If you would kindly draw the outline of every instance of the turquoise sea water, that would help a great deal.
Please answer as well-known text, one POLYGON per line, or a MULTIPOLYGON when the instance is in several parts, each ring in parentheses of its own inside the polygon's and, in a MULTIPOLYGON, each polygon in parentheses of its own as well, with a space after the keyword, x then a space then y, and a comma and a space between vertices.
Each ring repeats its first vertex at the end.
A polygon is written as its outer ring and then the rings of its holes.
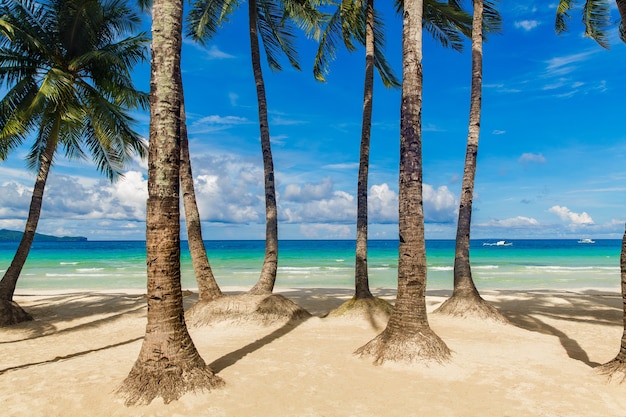
MULTIPOLYGON (((471 247, 471 257, 474 280, 479 289, 568 289, 597 288, 619 291, 620 283, 619 261, 621 240, 597 240, 592 244, 582 244, 574 240, 511 240, 511 246, 484 245, 495 243, 495 240, 473 240, 471 247)), ((88 241, 84 242, 35 242, 18 283, 18 291, 32 289, 140 289, 146 287, 145 241, 88 241)), ((308 241, 281 241, 279 245, 279 270, 277 280, 277 287, 353 287, 355 241, 308 241)), ((206 241, 209 259, 218 283, 222 286, 251 286, 257 281, 264 254, 264 241, 206 241)), ((398 241, 379 240, 369 242, 368 264, 371 288, 396 288, 397 279, 398 241)), ((427 245, 428 289, 452 289, 454 249, 454 240, 428 240, 427 245)), ((184 288, 196 288, 195 280, 186 242, 182 244, 182 276, 184 288)), ((0 273, 4 273, 12 259, 17 243, 0 243, 0 273)))

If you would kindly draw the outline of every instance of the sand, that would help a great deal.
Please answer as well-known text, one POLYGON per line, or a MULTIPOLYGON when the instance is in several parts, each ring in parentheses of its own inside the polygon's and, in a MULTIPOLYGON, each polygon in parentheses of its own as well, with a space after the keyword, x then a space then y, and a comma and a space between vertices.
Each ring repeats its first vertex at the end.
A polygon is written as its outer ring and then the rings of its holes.
MULTIPOLYGON (((16 295, 16 301, 36 317, 36 321, 0 330, 0 416, 308 416, 456 416, 560 416, 626 417, 626 384, 616 384, 593 368, 612 359, 618 351, 622 330, 621 296, 616 293, 589 290, 572 292, 543 290, 531 291, 489 291, 482 293, 514 324, 506 325, 428 315, 431 326, 453 351, 452 361, 444 365, 374 364, 351 354, 383 329, 368 320, 322 318, 325 313, 353 295, 350 289, 280 289, 281 293, 308 309, 315 316, 295 327, 219 326, 189 329, 200 354, 226 382, 225 388, 208 392, 190 393, 166 405, 159 398, 146 406, 127 407, 113 392, 130 370, 139 352, 145 328, 145 297, 133 291, 48 293, 23 290, 16 295)), ((431 312, 450 294, 444 291, 429 291, 426 299, 431 312)), ((377 289, 374 293, 393 301, 395 290, 377 289)), ((197 296, 186 296, 185 305, 191 307, 197 296)))

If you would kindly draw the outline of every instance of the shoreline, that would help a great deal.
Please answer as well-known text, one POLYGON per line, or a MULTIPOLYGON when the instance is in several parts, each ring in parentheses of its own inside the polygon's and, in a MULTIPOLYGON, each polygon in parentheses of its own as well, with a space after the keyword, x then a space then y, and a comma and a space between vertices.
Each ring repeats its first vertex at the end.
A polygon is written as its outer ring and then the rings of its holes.
MULTIPOLYGON (((275 290, 310 311, 314 317, 292 328, 220 325, 188 329, 201 356, 227 382, 224 388, 209 392, 189 393, 166 406, 159 398, 146 406, 127 407, 112 393, 129 372, 138 355, 145 330, 145 290, 46 291, 19 289, 14 299, 35 316, 35 321, 0 330, 0 341, 5 353, 0 359, 0 402, 8 416, 80 416, 89 410, 89 416, 310 416, 402 416, 413 415, 481 417, 485 416, 624 417, 626 408, 625 386, 610 382, 593 368, 612 359, 617 353, 623 328, 621 294, 603 289, 585 289, 581 291, 544 289, 526 290, 485 290, 480 293, 513 323, 509 325, 429 314, 430 326, 453 351, 452 360, 447 364, 415 365, 387 364, 376 366, 369 360, 351 354, 383 329, 366 320, 322 318, 323 314, 352 296, 353 288, 295 288, 279 287, 275 290)), ((449 290, 427 290, 426 301, 430 313, 451 294, 449 290)), ((393 301, 395 288, 372 288, 374 294, 393 301)), ((197 300, 196 292, 184 297, 186 309, 197 300)), ((248 287, 226 287, 228 293, 246 291, 248 287)))

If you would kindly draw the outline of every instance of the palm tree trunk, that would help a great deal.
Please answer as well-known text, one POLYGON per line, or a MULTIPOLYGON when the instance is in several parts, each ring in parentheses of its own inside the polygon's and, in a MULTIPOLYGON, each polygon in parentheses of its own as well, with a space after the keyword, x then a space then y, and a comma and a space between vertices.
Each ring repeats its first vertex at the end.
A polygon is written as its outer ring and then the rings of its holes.
POLYGON ((423 0, 404 0, 402 49, 403 53, 403 79, 401 104, 399 198, 399 232, 398 293, 394 309, 385 330, 369 343, 357 350, 355 354, 373 356, 375 363, 381 363, 387 360, 398 361, 445 361, 450 355, 450 351, 443 341, 430 329, 427 318, 425 297, 426 279, 426 261, 422 188, 422 149, 421 126, 422 92, 422 20, 423 0))
POLYGON ((626 0, 616 0, 617 7, 622 21, 622 25, 626 25, 626 0))
POLYGON ((0 326, 11 325, 26 321, 33 320, 31 316, 16 303, 12 301, 21 271, 26 261, 32 245, 37 227, 41 212, 45 187, 52 163, 54 154, 56 149, 60 120, 57 118, 53 131, 48 139, 39 164, 39 169, 34 187, 24 232, 12 261, 0 282, 0 326))
POLYGON ((252 64, 257 94, 260 130, 260 138, 262 150, 264 169, 265 199, 266 209, 266 238, 265 255, 262 269, 259 280, 249 292, 253 294, 267 294, 272 293, 276 279, 278 258, 278 226, 274 171, 267 111, 267 105, 264 82, 262 73, 260 52, 257 28, 257 0, 249 0, 249 26, 251 49, 252 64))
POLYGON ((460 200, 456 239, 454 266, 454 286, 452 297, 445 301, 435 312, 461 317, 474 316, 480 318, 490 318, 503 323, 508 322, 498 311, 481 297, 473 281, 470 262, 470 237, 473 195, 474 191, 481 117, 483 40, 482 30, 483 14, 483 0, 473 0, 472 54, 472 73, 469 122, 465 161, 460 200))
POLYGON ((46 147, 40 161, 38 174, 35 182, 28 215, 24 232, 14 257, 9 267, 0 282, 0 300, 12 301, 18 279, 22 269, 26 261, 33 242, 41 212, 45 187, 56 147, 58 134, 59 121, 57 120, 55 128, 56 129, 46 143, 46 147))
POLYGON ((454 270, 454 292, 462 296, 479 296, 472 279, 470 263, 470 236, 472 209, 480 128, 482 92, 482 36, 483 0, 474 0, 474 6, 472 37, 472 71, 470 112, 465 162, 457 228, 454 270))
POLYGON ((148 195, 146 222, 147 273, 148 277, 147 290, 148 307, 146 332, 139 356, 128 376, 124 381, 118 391, 126 400, 127 405, 150 403, 155 397, 162 397, 165 403, 178 399, 184 392, 207 389, 223 384, 222 378, 216 377, 198 353, 188 333, 184 319, 183 302, 180 278, 180 226, 179 187, 180 165, 180 114, 181 94, 178 74, 180 70, 180 53, 182 42, 182 1, 154 0, 153 7, 150 142, 148 168, 148 195))
MULTIPOLYGON (((223 295, 214 277, 208 258, 203 240, 200 217, 198 209, 193 181, 193 176, 190 158, 184 101, 184 94, 181 94, 180 119, 180 180, 183 197, 189 249, 199 292, 199 301, 209 301, 223 295)), ((179 87, 181 92, 183 91, 182 78, 179 72, 179 87)))
POLYGON ((356 252, 355 271, 355 299, 371 298, 372 296, 369 286, 367 257, 368 253, 368 179, 370 144, 374 85, 373 81, 374 73, 374 0, 368 0, 366 14, 366 58, 362 123, 362 130, 360 150, 360 157, 358 177, 357 196, 356 252))

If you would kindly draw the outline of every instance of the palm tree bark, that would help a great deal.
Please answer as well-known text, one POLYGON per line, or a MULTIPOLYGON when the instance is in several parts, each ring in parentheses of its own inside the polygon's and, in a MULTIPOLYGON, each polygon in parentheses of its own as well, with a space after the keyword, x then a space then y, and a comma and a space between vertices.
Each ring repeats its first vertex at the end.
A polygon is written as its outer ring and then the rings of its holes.
POLYGON ((435 312, 456 316, 475 316, 481 318, 492 318, 498 321, 506 322, 505 318, 492 306, 481 297, 473 281, 470 262, 470 237, 473 197, 475 182, 481 113, 482 89, 482 65, 483 53, 482 49, 483 39, 482 25, 483 21, 483 0, 473 0, 472 54, 472 73, 469 122, 465 161, 460 200, 456 239, 454 270, 454 284, 453 295, 438 308, 435 312))
MULTIPOLYGON (((189 149, 184 102, 184 94, 181 94, 180 119, 180 181, 182 190, 189 249, 199 292, 199 297, 198 301, 204 302, 217 298, 223 295, 212 272, 203 239, 199 212, 196 199, 189 149)), ((179 73, 179 87, 181 92, 183 92, 182 76, 179 73)))
POLYGON ((622 21, 622 24, 626 24, 626 0, 616 0, 617 7, 622 21))
POLYGON ((260 138, 263 156, 266 214, 266 238, 265 255, 262 269, 259 280, 250 291, 251 294, 267 294, 272 293, 276 279, 278 258, 278 225, 274 170, 270 139, 265 88, 261 66, 261 59, 257 29, 257 0, 249 0, 249 26, 251 49, 252 64, 257 94, 260 131, 260 138))
POLYGON ((422 92, 422 16, 423 4, 422 0, 405 0, 403 14, 403 33, 402 40, 403 62, 403 78, 401 108, 400 145, 399 202, 399 234, 398 293, 394 309, 385 330, 369 343, 357 350, 355 354, 372 356, 375 363, 382 363, 387 360, 412 362, 417 361, 443 361, 449 358, 451 352, 445 344, 430 328, 428 323, 425 298, 426 278, 426 261, 422 188, 422 149, 421 126, 422 92))
POLYGON ((180 149, 180 113, 181 95, 179 79, 183 2, 166 0, 155 0, 153 4, 153 25, 150 122, 150 139, 148 173, 148 197, 146 223, 147 273, 148 277, 147 290, 148 307, 146 333, 139 356, 128 376, 117 391, 125 397, 127 405, 150 403, 155 397, 162 397, 165 403, 178 399, 184 392, 207 389, 220 385, 224 382, 212 372, 198 353, 190 337, 184 320, 183 303, 180 276, 180 212, 179 201, 180 149))
POLYGON ((598 371, 611 377, 617 377, 620 383, 626 381, 626 229, 622 239, 621 255, 620 258, 621 286, 623 313, 623 334, 621 339, 620 350, 614 359, 600 367, 598 371))
POLYGON ((369 161, 374 84, 373 80, 374 74, 374 0, 368 0, 366 14, 366 57, 362 125, 357 193, 356 251, 355 272, 355 299, 373 298, 369 287, 367 258, 368 254, 368 181, 369 161))
MULTIPOLYGON (((38 173, 34 187, 24 232, 21 239, 15 255, 9 267, 0 282, 0 300, 12 301, 18 279, 29 254, 34 238, 41 212, 45 187, 56 147, 56 136, 53 132, 54 137, 50 137, 47 141, 45 150, 40 161, 38 173)), ((56 128, 60 127, 57 122, 56 128)))
POLYGON ((45 149, 39 164, 39 168, 32 195, 29 210, 29 214, 26 222, 25 229, 15 254, 11 263, 0 282, 0 300, 3 302, 2 307, 2 314, 0 317, 0 325, 9 325, 16 324, 20 322, 32 320, 32 317, 16 303, 12 301, 19 277, 31 249, 41 212, 45 187, 52 163, 57 143, 59 119, 55 125, 55 130, 47 140, 45 149))

